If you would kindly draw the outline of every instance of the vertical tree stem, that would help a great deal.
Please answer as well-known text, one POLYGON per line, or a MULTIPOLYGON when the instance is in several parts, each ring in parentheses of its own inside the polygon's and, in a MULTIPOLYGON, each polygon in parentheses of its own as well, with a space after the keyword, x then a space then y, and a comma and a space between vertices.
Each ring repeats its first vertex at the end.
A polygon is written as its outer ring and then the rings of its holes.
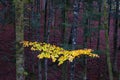
POLYGON ((104 0, 103 4, 104 6, 104 14, 103 15, 104 19, 104 23, 103 23, 105 31, 105 36, 106 48, 106 52, 105 50, 107 61, 108 69, 109 75, 109 79, 112 80, 113 80, 112 66, 110 57, 110 53, 109 40, 108 27, 108 22, 107 24, 108 20, 107 22, 108 17, 107 10, 107 3, 106 2, 108 1, 104 0))
MULTIPOLYGON (((72 41, 72 49, 73 51, 76 47, 77 33, 78 19, 79 13, 78 15, 79 9, 79 2, 78 4, 79 1, 78 0, 74 0, 73 11, 73 15, 74 15, 73 19, 74 21, 72 26, 72 30, 71 33, 72 31, 71 35, 72 39, 71 37, 72 41)), ((70 63, 70 80, 74 80, 74 79, 75 71, 74 73, 75 69, 74 71, 75 67, 75 61, 74 61, 70 63)))
POLYGON ((24 11, 23 13, 24 9, 24 5, 23 1, 15 0, 14 0, 15 10, 15 23, 16 37, 16 80, 25 80, 24 73, 24 49, 21 45, 20 47, 20 42, 24 40, 24 27, 23 23, 24 11))

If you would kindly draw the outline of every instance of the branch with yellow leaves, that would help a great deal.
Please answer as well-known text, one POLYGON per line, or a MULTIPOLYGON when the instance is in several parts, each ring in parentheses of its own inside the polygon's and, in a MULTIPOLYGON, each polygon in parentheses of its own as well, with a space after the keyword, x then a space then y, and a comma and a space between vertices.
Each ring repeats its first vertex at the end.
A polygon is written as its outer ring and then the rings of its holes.
POLYGON ((96 58, 100 57, 96 54, 93 54, 93 50, 91 49, 86 49, 72 50, 66 50, 62 48, 55 45, 52 45, 48 43, 34 42, 27 41, 23 41, 22 43, 24 47, 31 47, 29 48, 33 51, 40 51, 40 54, 36 56, 40 59, 47 58, 53 59, 51 60, 54 62, 56 62, 57 60, 58 64, 59 65, 60 65, 64 63, 64 62, 68 60, 68 61, 72 62, 74 59, 83 55, 84 55, 95 58, 96 56, 96 58))

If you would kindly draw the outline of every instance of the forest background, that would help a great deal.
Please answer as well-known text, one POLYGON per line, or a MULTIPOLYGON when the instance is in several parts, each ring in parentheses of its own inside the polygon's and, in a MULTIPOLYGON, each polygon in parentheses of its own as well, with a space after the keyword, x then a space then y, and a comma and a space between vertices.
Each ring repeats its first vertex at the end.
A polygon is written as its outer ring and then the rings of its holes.
POLYGON ((0 0, 0 80, 120 80, 120 61, 119 63, 120 57, 120 16, 120 0, 0 0), (52 63, 50 59, 45 59, 39 60, 36 56, 40 53, 36 51, 31 51, 30 48, 24 48, 20 42, 25 40, 32 41, 44 42, 56 45, 68 50, 82 49, 89 48, 95 50, 93 51, 101 57, 97 58, 91 58, 84 56, 76 59, 71 63, 67 61, 63 64, 58 67, 57 62, 52 63))

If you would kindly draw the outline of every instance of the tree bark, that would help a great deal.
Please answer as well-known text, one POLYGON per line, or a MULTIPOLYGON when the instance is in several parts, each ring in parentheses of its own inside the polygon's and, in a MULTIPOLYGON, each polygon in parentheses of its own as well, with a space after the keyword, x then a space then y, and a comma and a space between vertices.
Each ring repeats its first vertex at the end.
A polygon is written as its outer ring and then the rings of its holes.
MULTIPOLYGON (((45 30, 44 35, 45 33, 44 37, 44 41, 47 43, 49 43, 50 33, 50 29, 52 25, 53 17, 53 12, 54 14, 53 9, 53 0, 46 0, 45 5, 45 21, 44 26, 45 24, 44 28, 44 32, 45 30), (48 23, 47 20, 47 6, 49 6, 48 9, 48 23)), ((48 78, 47 76, 49 75, 47 74, 48 68, 48 60, 46 58, 44 63, 45 67, 45 80, 49 79, 48 78)))
MULTIPOLYGON (((61 38, 61 44, 63 44, 63 47, 66 47, 64 45, 68 44, 66 42, 65 32, 66 30, 66 25, 65 24, 67 20, 66 17, 66 11, 67 13, 66 8, 66 4, 67 6, 66 1, 68 0, 62 0, 63 5, 62 12, 62 20, 63 22, 61 23, 65 23, 61 26, 61 35, 62 33, 61 38)), ((62 80, 67 80, 67 62, 65 62, 62 66, 62 80)))
MULTIPOLYGON (((73 9, 73 17, 74 15, 73 19, 74 21, 73 22, 71 34, 72 44, 72 49, 73 51, 76 47, 77 33, 78 20, 79 12, 79 2, 78 4, 79 1, 78 0, 74 0, 73 9)), ((75 67, 75 61, 74 61, 70 63, 70 80, 74 80, 75 72, 74 73, 75 69, 74 71, 75 67)))
POLYGON ((104 7, 103 8, 104 12, 103 10, 104 14, 103 12, 104 22, 103 23, 105 31, 105 35, 106 49, 105 51, 106 55, 107 63, 108 68, 109 78, 110 80, 114 80, 113 79, 112 66, 110 57, 110 53, 109 40, 108 27, 108 20, 107 22, 108 18, 107 7, 108 4, 107 3, 106 4, 107 0, 104 0, 103 5, 104 7))
POLYGON ((118 39, 118 33, 119 21, 118 23, 119 19, 119 16, 118 18, 119 14, 119 2, 120 1, 116 0, 116 8, 115 17, 115 21, 114 32, 113 45, 114 50, 113 51, 113 67, 114 77, 117 77, 117 80, 119 78, 119 74, 117 64, 118 56, 117 52, 118 48, 117 47, 118 43, 117 45, 118 39))
POLYGON ((23 17, 24 13, 24 2, 19 0, 14 0, 15 10, 15 25, 16 29, 15 27, 16 35, 16 80, 25 80, 24 73, 24 49, 21 45, 20 42, 24 40, 24 28, 23 21, 24 15, 23 17))

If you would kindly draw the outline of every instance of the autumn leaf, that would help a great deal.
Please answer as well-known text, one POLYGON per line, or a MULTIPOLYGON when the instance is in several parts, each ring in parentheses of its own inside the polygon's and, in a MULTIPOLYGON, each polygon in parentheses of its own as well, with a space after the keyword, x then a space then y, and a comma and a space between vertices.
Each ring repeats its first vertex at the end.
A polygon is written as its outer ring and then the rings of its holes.
POLYGON ((60 65, 64 63, 64 62, 68 60, 68 61, 72 62, 74 59, 83 55, 84 55, 95 58, 96 57, 100 57, 96 54, 91 53, 94 51, 91 49, 85 49, 71 50, 66 50, 62 48, 55 45, 52 45, 47 43, 33 42, 28 41, 24 41, 22 42, 24 47, 31 47, 31 50, 34 51, 40 51, 40 55, 39 53, 37 57, 40 59, 47 58, 49 59, 50 57, 52 60, 52 62, 56 62, 57 60, 58 64, 59 65, 60 65))

